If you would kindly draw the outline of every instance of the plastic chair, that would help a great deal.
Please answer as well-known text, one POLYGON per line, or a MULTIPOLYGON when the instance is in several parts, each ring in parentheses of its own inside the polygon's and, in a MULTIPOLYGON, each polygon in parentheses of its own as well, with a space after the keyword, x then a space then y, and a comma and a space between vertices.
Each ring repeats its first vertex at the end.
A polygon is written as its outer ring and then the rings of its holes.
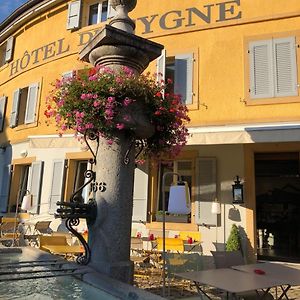
POLYGON ((39 221, 35 224, 34 229, 32 234, 25 235, 25 239, 27 239, 29 245, 32 246, 39 246, 39 241, 38 237, 41 235, 45 235, 43 234, 49 235, 53 232, 51 228, 50 227, 51 221, 39 221))
MULTIPOLYGON (((180 252, 184 252, 184 241, 180 238, 165 238, 165 251, 180 252)), ((163 238, 159 237, 158 237, 156 241, 157 241, 157 250, 159 251, 163 251, 163 238)))
POLYGON ((241 265, 245 264, 245 261, 242 255, 241 251, 211 251, 211 252, 213 256, 214 263, 216 268, 229 268, 235 265, 241 265))
MULTIPOLYGON (((172 280, 174 281, 176 277, 175 274, 178 273, 195 271, 199 271, 203 270, 203 257, 198 253, 167 253, 169 252, 165 253, 166 263, 166 271, 168 282, 168 292, 170 296, 170 285, 172 280)), ((182 282, 182 280, 179 281, 182 282)))
POLYGON ((4 244, 6 246, 10 246, 15 245, 19 243, 20 233, 18 229, 19 223, 19 219, 14 217, 2 217, 1 219, 0 232, 0 242, 4 244))
POLYGON ((130 248, 131 252, 130 259, 135 263, 142 263, 149 259, 149 255, 146 255, 146 254, 143 248, 143 241, 141 238, 135 237, 131 237, 131 244, 130 248))
POLYGON ((51 234, 53 232, 51 228, 50 227, 51 221, 38 221, 35 225, 33 234, 51 234))

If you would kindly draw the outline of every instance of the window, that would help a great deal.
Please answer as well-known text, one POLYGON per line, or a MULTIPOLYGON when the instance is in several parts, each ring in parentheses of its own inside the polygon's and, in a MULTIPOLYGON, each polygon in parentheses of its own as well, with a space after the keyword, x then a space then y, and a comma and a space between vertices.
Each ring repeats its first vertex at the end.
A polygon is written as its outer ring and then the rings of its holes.
MULTIPOLYGON (((113 17, 117 13, 111 6, 109 1, 94 1, 90 0, 85 4, 84 9, 85 13, 84 14, 86 18, 85 25, 89 26, 90 25, 96 24, 107 21, 108 19, 113 17)), ((72 30, 80 28, 81 14, 81 0, 75 0, 70 2, 68 6, 67 29, 72 30)))
POLYGON ((4 65, 8 62, 12 60, 13 56, 13 55, 14 37, 9 37, 7 41, 0 46, 0 67, 4 65))
MULTIPOLYGON (((166 211, 168 210, 169 194, 172 183, 176 183, 178 179, 177 175, 172 176, 172 175, 165 177, 165 185, 166 186, 162 187, 162 183, 163 175, 167 172, 175 172, 180 174, 182 180, 187 182, 190 190, 190 196, 191 194, 191 188, 193 185, 193 160, 179 160, 177 161, 164 161, 160 162, 159 167, 157 181, 158 192, 157 207, 157 211, 162 211, 163 195, 164 192, 165 206, 166 211)), ((189 215, 188 221, 191 222, 191 219, 189 215)))
POLYGON ((62 76, 64 79, 73 78, 74 74, 74 73, 73 69, 72 71, 67 71, 63 73, 62 72, 62 76))
POLYGON ((88 17, 88 24, 86 25, 91 25, 96 24, 107 21, 110 17, 111 19, 115 14, 116 13, 109 3, 109 1, 99 1, 101 2, 97 2, 89 6, 88 17))
POLYGON ((71 30, 79 28, 80 24, 81 5, 81 0, 77 0, 70 2, 68 5, 68 10, 67 25, 67 29, 71 30))
POLYGON ((3 130, 5 117, 6 108, 7 98, 6 96, 2 96, 1 98, 0 96, 0 132, 4 131, 3 130))
POLYGON ((195 92, 193 92, 194 66, 194 53, 188 53, 180 54, 173 56, 167 56, 165 50, 163 50, 162 55, 158 59, 157 64, 157 68, 158 80, 164 80, 171 79, 173 83, 168 86, 167 92, 179 94, 181 95, 182 102, 186 104, 186 105, 190 105, 196 102, 193 98, 195 98, 195 92))
POLYGON ((12 110, 10 118, 10 127, 13 128, 20 125, 34 123, 36 120, 36 109, 38 97, 38 87, 39 87, 38 83, 35 83, 23 88, 15 90, 13 94, 13 101, 12 110))
MULTIPOLYGON (((86 160, 82 161, 77 161, 76 171, 74 185, 73 189, 73 193, 79 190, 89 179, 85 178, 84 174, 85 174, 86 171, 91 169, 91 164, 86 160)), ((87 203, 88 202, 89 194, 91 190, 91 185, 84 187, 78 196, 79 196, 81 201, 85 203, 87 203)))
POLYGON ((249 51, 250 79, 250 99, 298 96, 297 77, 296 46, 295 37, 289 37, 287 38, 277 38, 267 40, 255 41, 249 43, 249 51))
POLYGON ((40 210, 41 191, 43 171, 43 167, 44 163, 41 161, 35 161, 30 164, 15 164, 13 169, 13 173, 10 191, 10 197, 9 210, 15 213, 17 204, 17 202, 20 206, 24 195, 26 194, 26 191, 29 191, 32 196, 32 206, 29 212, 35 214, 39 214, 40 210))

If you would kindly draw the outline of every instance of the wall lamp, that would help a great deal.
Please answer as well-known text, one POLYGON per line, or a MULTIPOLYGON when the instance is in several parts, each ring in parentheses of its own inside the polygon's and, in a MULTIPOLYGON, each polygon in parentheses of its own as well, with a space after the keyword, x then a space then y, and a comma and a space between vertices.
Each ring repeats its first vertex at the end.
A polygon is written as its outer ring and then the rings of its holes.
POLYGON ((243 185, 240 180, 238 175, 237 177, 236 175, 236 179, 234 180, 234 184, 232 185, 232 189, 233 203, 235 204, 239 204, 244 203, 243 194, 243 185))

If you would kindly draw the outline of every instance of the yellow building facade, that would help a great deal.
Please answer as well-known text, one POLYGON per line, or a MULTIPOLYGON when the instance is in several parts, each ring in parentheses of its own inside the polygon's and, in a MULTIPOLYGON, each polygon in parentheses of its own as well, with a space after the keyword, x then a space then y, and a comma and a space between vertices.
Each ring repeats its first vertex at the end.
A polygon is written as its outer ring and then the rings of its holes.
MULTIPOLYGON (((171 179, 163 192, 161 185, 162 174, 167 171, 179 172, 189 184, 192 202, 191 214, 183 220, 170 219, 166 226, 170 236, 182 230, 200 231, 203 241, 202 246, 205 254, 226 243, 232 224, 239 225, 243 238, 243 248, 249 252, 268 257, 271 249, 281 259, 299 259, 300 237, 297 232, 300 225, 296 215, 300 211, 299 190, 300 117, 299 75, 300 2, 295 0, 275 0, 266 2, 259 0, 188 0, 171 2, 153 0, 149 1, 139 1, 131 16, 136 22, 136 34, 164 45, 165 49, 159 58, 148 67, 151 72, 160 72, 167 78, 172 78, 174 91, 181 94, 190 111, 189 137, 188 144, 180 156, 173 161, 169 160, 152 162, 137 168, 134 195, 133 228, 146 234, 148 230, 160 229, 159 213, 162 205, 162 192, 168 195, 171 179), (237 175, 243 184, 243 197, 233 203, 232 188, 237 175), (210 210, 215 199, 221 204, 221 214, 215 214, 210 210)), ((32 220, 53 219, 56 201, 67 199, 84 182, 83 172, 90 167, 88 160, 91 156, 86 147, 74 139, 72 132, 60 138, 53 123, 48 126, 45 115, 46 99, 56 78, 63 76, 71 76, 73 71, 89 65, 78 60, 78 52, 115 14, 108 1, 91 0, 81 1, 44 0, 27 2, 0 24, 0 84, 1 88, 0 109, 0 146, 1 182, 0 207, 2 213, 13 212, 28 190, 33 196, 32 220)), ((88 188, 83 191, 82 197, 87 200, 89 192, 88 188)))

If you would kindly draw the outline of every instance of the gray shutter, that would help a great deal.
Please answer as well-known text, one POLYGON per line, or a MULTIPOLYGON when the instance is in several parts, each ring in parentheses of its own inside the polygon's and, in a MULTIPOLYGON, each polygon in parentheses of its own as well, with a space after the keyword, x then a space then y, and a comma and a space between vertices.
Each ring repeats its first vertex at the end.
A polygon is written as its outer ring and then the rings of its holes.
POLYGON ((67 27, 67 29, 75 29, 79 28, 80 24, 80 20, 81 4, 81 0, 77 0, 70 3, 69 2, 68 8, 67 27))
POLYGON ((10 186, 11 178, 11 165, 9 164, 7 165, 2 165, 1 172, 1 177, 0 175, 1 180, 0 193, 0 212, 2 213, 6 213, 7 211, 7 207, 9 195, 10 186))
POLYGON ((5 117, 6 106, 7 98, 8 97, 4 96, 0 98, 0 132, 4 131, 3 130, 5 117))
POLYGON ((279 97, 288 96, 298 96, 297 79, 297 71, 296 54, 296 50, 295 37, 289 37, 287 38, 273 39, 274 60, 275 72, 275 96, 279 97))
POLYGON ((113 18, 116 14, 117 13, 115 9, 111 6, 111 0, 109 0, 108 3, 108 18, 113 18))
POLYGON ((65 166, 65 160, 54 160, 53 163, 52 179, 51 186, 49 202, 49 213, 55 213, 57 208, 57 207, 56 203, 62 200, 64 184, 65 166))
POLYGON ((29 175, 27 189, 28 189, 32 196, 32 208, 28 211, 34 214, 38 214, 40 210, 41 191, 42 183, 43 168, 44 162, 42 161, 32 162, 30 173, 29 175))
POLYGON ((174 91, 176 94, 180 94, 182 97, 182 102, 186 104, 192 104, 193 98, 193 92, 192 88, 193 82, 193 54, 181 54, 175 56, 175 72, 174 87, 174 91))
POLYGON ((8 62, 12 60, 13 56, 14 39, 14 37, 12 36, 8 38, 6 46, 5 61, 8 62))
POLYGON ((36 117, 36 110, 38 95, 38 87, 39 87, 38 83, 33 83, 35 84, 31 84, 28 88, 28 91, 26 107, 25 120, 25 124, 32 123, 35 121, 36 117))
POLYGON ((13 102, 11 114, 10 119, 10 127, 13 128, 17 126, 18 117, 19 109, 19 105, 20 95, 21 89, 18 89, 14 91, 13 96, 13 102))
POLYGON ((249 49, 250 79, 250 97, 254 99, 255 98, 269 98, 274 97, 274 90, 273 67, 273 59, 272 40, 266 40, 262 41, 251 42, 249 45, 249 49))
POLYGON ((157 59, 157 81, 160 82, 161 80, 165 80, 165 76, 166 60, 166 51, 167 50, 163 49, 160 56, 157 59), (162 75, 159 75, 160 74, 162 75))
POLYGON ((198 177, 197 180, 198 198, 196 200, 196 216, 195 220, 198 225, 204 224, 209 225, 216 225, 217 219, 217 215, 211 213, 212 203, 216 197, 216 158, 199 158, 197 161, 198 172, 197 170, 198 177))
POLYGON ((148 172, 147 167, 143 165, 144 166, 138 166, 135 170, 134 190, 133 199, 133 212, 132 221, 136 221, 137 222, 142 221, 146 221, 147 217, 147 206, 148 184, 148 172))

